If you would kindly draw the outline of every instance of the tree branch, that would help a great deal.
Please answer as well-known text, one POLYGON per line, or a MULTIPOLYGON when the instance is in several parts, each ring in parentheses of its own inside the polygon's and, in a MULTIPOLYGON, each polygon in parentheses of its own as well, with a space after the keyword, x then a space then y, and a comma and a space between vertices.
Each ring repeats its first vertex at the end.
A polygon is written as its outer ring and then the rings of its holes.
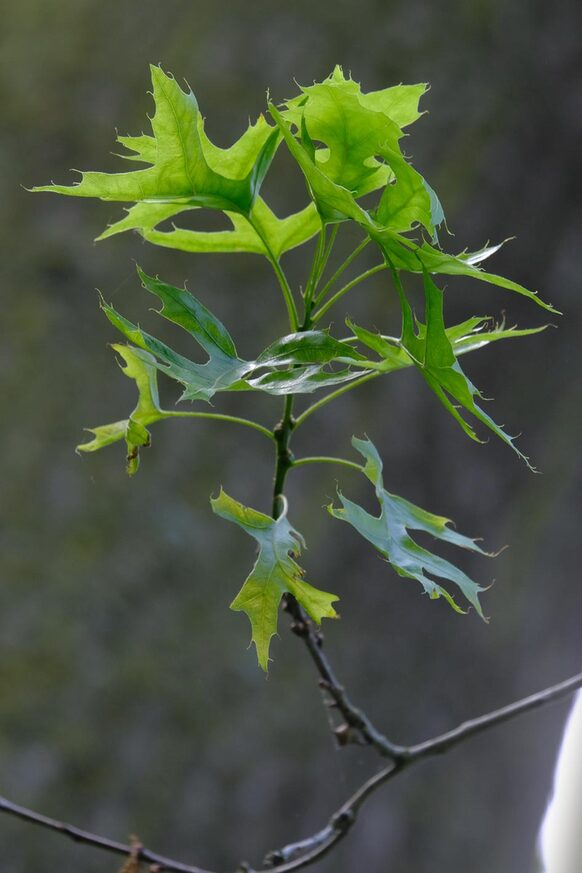
POLYGON ((372 746, 384 757, 399 758, 405 749, 394 744, 377 729, 365 713, 353 705, 344 688, 337 678, 329 660, 323 649, 323 636, 320 630, 316 629, 299 603, 293 597, 288 597, 284 607, 293 619, 291 630, 302 639, 320 676, 319 686, 329 698, 327 705, 336 707, 346 722, 337 726, 334 732, 338 745, 346 745, 352 742, 359 742, 372 746))
POLYGON ((381 787, 405 769, 426 758, 444 753, 468 739, 493 727, 567 696, 582 686, 582 672, 569 679, 478 718, 464 722, 453 730, 416 745, 408 747, 398 747, 392 763, 363 783, 334 813, 325 827, 310 837, 270 853, 265 859, 268 869, 274 869, 279 873, 287 873, 308 866, 321 858, 345 837, 355 823, 360 809, 368 798, 381 787))
MULTIPOLYGON (((256 871, 244 863, 239 866, 239 873, 265 873, 274 869, 279 873, 288 873, 310 865, 324 856, 351 830, 364 803, 377 790, 404 770, 425 758, 445 753, 470 738, 518 716, 563 698, 582 686, 582 672, 560 683, 475 719, 467 721, 450 731, 419 744, 407 747, 393 746, 394 758, 390 764, 367 780, 338 808, 324 827, 311 836, 270 853, 265 860, 266 868, 256 871)), ((168 858, 141 846, 137 847, 112 840, 35 812, 0 797, 0 812, 63 835, 76 842, 122 856, 131 856, 132 849, 140 861, 154 865, 161 871, 176 873, 211 873, 209 871, 168 858)), ((342 688, 343 706, 347 700, 342 688)), ((331 679, 333 687, 338 688, 331 679)))
POLYGON ((61 834, 75 842, 94 847, 115 854, 129 857, 133 851, 140 861, 157 866, 160 870, 171 871, 175 873, 211 873, 206 870, 164 857, 141 846, 137 847, 108 839, 99 835, 78 828, 70 824, 51 818, 10 802, 6 798, 0 797, 0 812, 20 819, 24 821, 61 834))

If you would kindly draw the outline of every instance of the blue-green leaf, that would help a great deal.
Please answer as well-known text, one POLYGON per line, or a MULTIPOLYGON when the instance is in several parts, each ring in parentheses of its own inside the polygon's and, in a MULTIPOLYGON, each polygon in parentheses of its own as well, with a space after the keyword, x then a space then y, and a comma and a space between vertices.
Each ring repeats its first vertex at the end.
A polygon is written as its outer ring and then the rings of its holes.
POLYGON ((451 593, 435 580, 443 580, 455 585, 483 619, 483 613, 478 594, 484 590, 453 564, 419 545, 411 538, 409 531, 414 530, 429 534, 439 540, 467 550, 486 555, 474 539, 461 535, 449 526, 451 522, 446 518, 434 515, 409 502, 385 490, 382 475, 382 462, 373 442, 353 437, 352 445, 365 459, 364 473, 374 486, 381 511, 380 517, 373 516, 357 504, 349 500, 338 491, 341 507, 328 506, 328 510, 333 517, 349 523, 382 554, 400 576, 416 579, 432 599, 443 597, 458 613, 463 611, 451 593))

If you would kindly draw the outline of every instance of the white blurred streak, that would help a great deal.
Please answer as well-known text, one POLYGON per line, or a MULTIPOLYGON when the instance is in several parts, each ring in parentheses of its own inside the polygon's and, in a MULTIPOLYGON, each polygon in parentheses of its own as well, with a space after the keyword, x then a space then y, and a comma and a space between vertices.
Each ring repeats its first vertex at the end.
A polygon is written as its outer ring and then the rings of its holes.
POLYGON ((567 722, 555 772, 553 795, 542 824, 541 835, 541 849, 544 873, 582 873, 582 694, 579 693, 567 722))

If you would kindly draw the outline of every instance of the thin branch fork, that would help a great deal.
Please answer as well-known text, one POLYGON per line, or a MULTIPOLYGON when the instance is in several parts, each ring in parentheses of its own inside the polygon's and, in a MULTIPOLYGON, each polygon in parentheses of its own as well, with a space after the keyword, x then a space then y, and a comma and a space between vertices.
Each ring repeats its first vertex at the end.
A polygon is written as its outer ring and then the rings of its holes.
POLYGON ((563 698, 582 687, 582 672, 567 680, 477 718, 464 722, 452 730, 419 744, 407 747, 397 747, 399 751, 390 764, 364 782, 332 816, 326 826, 315 834, 299 842, 288 845, 267 855, 265 862, 279 873, 287 873, 308 866, 321 858, 346 836, 356 822, 358 814, 365 801, 381 787, 404 770, 425 758, 445 753, 470 738, 518 716, 563 698))
MULTIPOLYGON (((394 746, 398 753, 390 764, 362 784, 332 816, 326 826, 312 836, 271 853, 267 856, 265 869, 255 871, 245 863, 239 867, 240 873, 264 873, 274 869, 279 873, 287 873, 310 865, 330 851, 351 829, 363 804, 376 790, 413 764, 425 758, 444 753, 468 739, 523 714, 563 698, 582 687, 582 672, 564 681, 475 719, 467 721, 450 731, 419 744, 407 747, 394 746)), ((35 812, 0 797, 0 812, 63 835, 76 842, 122 856, 131 856, 132 851, 138 855, 140 861, 154 865, 158 870, 176 873, 212 873, 207 870, 162 856, 142 846, 137 847, 109 839, 35 812)))

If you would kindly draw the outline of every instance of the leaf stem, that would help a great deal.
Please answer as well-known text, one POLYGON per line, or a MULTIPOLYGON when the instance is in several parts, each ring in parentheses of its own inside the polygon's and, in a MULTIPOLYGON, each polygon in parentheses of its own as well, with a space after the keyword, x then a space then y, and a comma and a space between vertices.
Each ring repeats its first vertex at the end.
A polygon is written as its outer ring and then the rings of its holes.
POLYGON ((307 329, 310 321, 310 317, 313 295, 320 271, 320 266, 326 250, 326 226, 322 223, 314 253, 306 285, 304 296, 304 304, 305 312, 303 325, 303 329, 307 329))
POLYGON ((387 268, 387 263, 382 263, 364 272, 346 284, 331 297, 320 309, 316 311, 312 317, 312 322, 315 323, 342 297, 354 287, 371 276, 387 268))
POLYGON ((314 289, 316 290, 324 272, 336 238, 339 228, 339 224, 337 223, 332 226, 327 246, 323 254, 316 279, 314 289))
POLYGON ((265 436, 271 441, 276 441, 272 431, 266 427, 254 421, 236 416, 226 414, 199 412, 181 412, 167 412, 167 417, 178 418, 200 418, 228 422, 252 428, 265 436))
POLYGON ((346 384, 320 399, 305 410, 295 419, 295 428, 299 427, 308 417, 328 403, 346 393, 354 388, 358 387, 368 381, 383 374, 378 371, 373 371, 362 376, 346 384))
POLYGON ((323 456, 309 456, 292 461, 292 468, 315 463, 326 463, 337 464, 354 469, 360 472, 363 472, 363 466, 357 463, 339 457, 323 456))
POLYGON ((352 262, 359 254, 370 242, 370 238, 367 236, 345 260, 338 268, 321 290, 314 301, 314 307, 319 306, 326 296, 328 292, 338 279, 349 266, 352 262))
POLYGON ((247 220, 259 237, 265 247, 267 258, 271 264, 279 282, 283 295, 287 309, 290 325, 293 332, 298 331, 299 319, 297 309, 289 283, 279 261, 275 256, 266 238, 257 222, 253 219, 251 215, 247 215, 247 220))

